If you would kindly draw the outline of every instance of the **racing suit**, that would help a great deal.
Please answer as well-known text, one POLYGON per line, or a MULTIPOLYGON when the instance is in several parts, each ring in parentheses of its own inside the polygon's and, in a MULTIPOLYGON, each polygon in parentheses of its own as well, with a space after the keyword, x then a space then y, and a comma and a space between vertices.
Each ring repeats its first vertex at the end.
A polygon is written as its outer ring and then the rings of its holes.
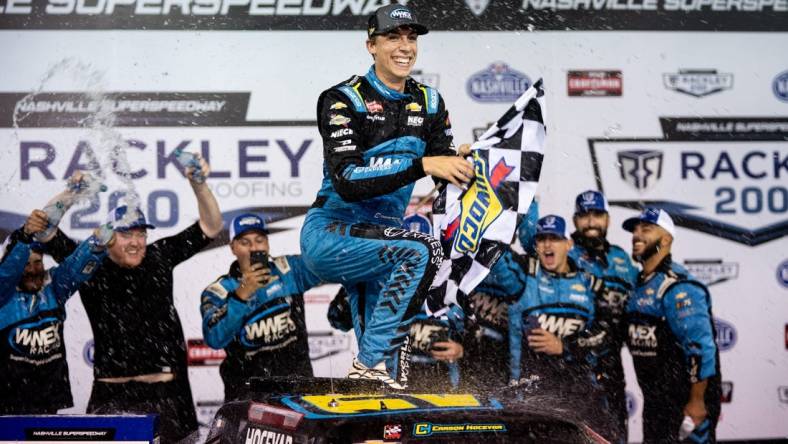
POLYGON ((683 410, 689 399, 691 384, 707 380, 704 401, 708 414, 706 422, 693 433, 692 438, 694 442, 714 441, 716 424, 720 413, 721 391, 721 379, 718 350, 715 341, 716 333, 714 328, 709 291, 680 265, 673 262, 668 255, 654 272, 646 276, 640 275, 626 308, 627 332, 627 344, 633 357, 638 383, 644 395, 643 424, 644 443, 679 442, 678 433, 684 415, 683 410))
POLYGON ((415 182, 424 175, 422 156, 454 155, 448 112, 437 90, 407 79, 404 94, 388 88, 375 76, 374 65, 365 76, 356 76, 323 92, 317 101, 318 125, 324 144, 324 176, 322 186, 302 228, 301 249, 306 265, 323 281, 341 283, 351 289, 361 283, 383 279, 381 292, 365 292, 373 303, 351 304, 359 347, 358 361, 370 369, 382 361, 393 380, 407 383, 408 335, 410 322, 419 310, 443 258, 440 242, 431 237, 399 228, 415 182))
POLYGON ((510 379, 524 387, 530 387, 538 393, 553 396, 560 394, 568 406, 575 405, 575 413, 608 436, 614 435, 612 420, 607 409, 607 401, 594 376, 598 356, 605 353, 610 347, 610 314, 604 305, 599 304, 607 290, 603 281, 578 268, 573 260, 569 257, 570 272, 564 274, 554 273, 543 269, 536 258, 530 257, 528 261, 525 289, 519 299, 509 306, 510 379), (563 342, 563 352, 560 357, 532 351, 528 345, 527 337, 531 329, 539 327, 555 335, 563 342), (577 408, 576 404, 582 400, 583 408, 577 408))
POLYGON ((17 288, 30 254, 30 238, 20 230, 13 233, 8 255, 0 266, 0 338, 4 338, 0 343, 0 414, 55 414, 60 409, 73 406, 63 334, 66 315, 65 303, 83 282, 91 278, 106 255, 105 251, 93 252, 91 248, 94 237, 84 242, 59 266, 49 269, 42 288, 33 294, 17 288))
POLYGON ((319 283, 319 279, 305 267, 300 256, 284 256, 270 260, 269 267, 274 279, 258 290, 246 302, 235 294, 242 276, 237 261, 232 264, 228 273, 222 276, 203 291, 200 308, 203 319, 203 334, 207 344, 214 349, 226 349, 226 356, 219 369, 225 388, 225 402, 241 398, 248 393, 243 384, 251 377, 284 376, 313 377, 313 372, 309 356, 308 339, 305 319, 303 293, 319 283))
POLYGON ((610 349, 605 351, 603 355, 599 356, 596 370, 597 376, 617 417, 618 434, 624 442, 627 438, 628 413, 626 401, 625 380, 621 356, 621 352, 625 339, 621 326, 627 301, 637 278, 638 270, 632 262, 628 254, 621 248, 600 238, 599 245, 590 245, 586 238, 576 232, 572 234, 575 244, 568 254, 575 261, 579 267, 604 280, 608 291, 604 293, 606 300, 598 302, 609 307, 611 315, 610 349))

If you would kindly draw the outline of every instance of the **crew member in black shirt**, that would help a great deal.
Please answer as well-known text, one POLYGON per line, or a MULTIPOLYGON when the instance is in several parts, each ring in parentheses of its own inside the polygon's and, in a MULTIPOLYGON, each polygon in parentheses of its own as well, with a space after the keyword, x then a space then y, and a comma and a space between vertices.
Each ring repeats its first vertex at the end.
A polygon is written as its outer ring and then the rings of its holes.
MULTIPOLYGON (((116 231, 116 240, 102 266, 92 279, 81 286, 79 292, 93 331, 95 343, 94 380, 87 413, 156 413, 160 415, 160 435, 163 442, 178 441, 196 430, 198 426, 188 378, 185 340, 181 323, 173 302, 173 268, 203 249, 223 228, 221 213, 215 198, 200 176, 207 177, 209 172, 208 164, 200 158, 201 169, 196 176, 194 168, 187 168, 186 173, 197 199, 200 220, 181 232, 147 245, 148 230, 153 228, 139 209, 120 206, 110 213, 109 219, 116 231)), ((59 231, 46 247, 59 262, 75 249, 76 243, 59 231)))

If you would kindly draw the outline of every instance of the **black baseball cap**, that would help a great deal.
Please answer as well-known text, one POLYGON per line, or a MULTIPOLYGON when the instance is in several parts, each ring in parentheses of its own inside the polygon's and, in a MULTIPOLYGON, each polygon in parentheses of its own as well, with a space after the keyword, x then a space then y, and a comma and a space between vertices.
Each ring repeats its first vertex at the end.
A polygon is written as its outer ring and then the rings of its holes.
POLYGON ((368 36, 371 37, 375 35, 379 35, 386 34, 402 26, 408 26, 414 30, 419 36, 429 32, 428 28, 418 22, 411 9, 406 6, 394 3, 380 8, 373 14, 369 17, 368 26, 368 36))

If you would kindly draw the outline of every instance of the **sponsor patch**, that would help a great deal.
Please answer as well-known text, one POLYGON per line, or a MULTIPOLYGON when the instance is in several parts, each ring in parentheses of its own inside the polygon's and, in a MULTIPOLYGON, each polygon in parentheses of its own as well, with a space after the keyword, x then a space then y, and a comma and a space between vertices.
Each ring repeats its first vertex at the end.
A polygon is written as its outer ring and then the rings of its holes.
POLYGON ((407 125, 410 126, 414 126, 418 127, 422 126, 424 121, 424 117, 418 116, 408 116, 407 121, 407 125))
POLYGON ((378 114, 366 114, 365 116, 367 120, 374 121, 384 122, 386 119, 386 117, 382 115, 378 114))
POLYGON ((695 97, 699 98, 733 88, 734 75, 729 73, 719 73, 715 70, 679 70, 679 73, 669 73, 663 74, 663 81, 666 88, 695 97))
POLYGON ((412 16, 409 10, 404 8, 398 8, 393 10, 390 14, 390 18, 397 20, 412 20, 412 16))
POLYGON ((353 130, 349 128, 345 128, 337 130, 334 131, 330 134, 330 138, 336 138, 350 135, 354 134, 353 130))
POLYGON ((569 71, 567 75, 567 87, 568 95, 574 97, 595 97, 618 96, 622 96, 623 87, 622 72, 617 70, 606 71, 600 70, 592 71, 569 71))
POLYGON ((734 262, 725 262, 721 259, 697 260, 688 259, 684 261, 685 268, 696 278, 705 285, 709 286, 736 279, 739 271, 739 264, 734 262))
POLYGON ((343 146, 335 147, 333 150, 335 153, 351 151, 355 151, 357 146, 353 145, 349 145, 347 146, 343 146))
POLYGON ((345 116, 337 114, 331 114, 329 123, 330 125, 339 126, 343 126, 347 124, 351 121, 351 119, 345 116))
POLYGON ((400 439, 402 434, 402 428, 401 424, 386 424, 384 427, 383 436, 384 440, 391 440, 400 439))
POLYGON ((408 103, 405 107, 407 111, 414 112, 421 112, 422 108, 423 107, 419 104, 415 102, 408 103))
POLYGON ((513 102, 529 88, 532 82, 526 75, 509 67, 506 63, 498 62, 492 64, 485 69, 476 73, 470 77, 466 83, 466 93, 476 101, 492 103, 505 102, 513 102))
POLYGON ((382 113, 383 111, 383 106, 377 101, 365 101, 365 105, 368 112, 371 113, 382 113))
POLYGON ((98 265, 96 261, 92 260, 90 260, 85 264, 80 273, 84 275, 88 275, 90 274, 96 269, 97 265, 98 265))
POLYGON ((337 110, 346 109, 347 107, 347 105, 345 103, 337 101, 338 102, 333 103, 330 107, 331 110, 337 110))
POLYGON ((491 433, 506 432, 506 428, 505 424, 499 423, 473 423, 451 424, 438 424, 426 422, 414 423, 413 436, 429 436, 439 434, 468 433, 491 433))

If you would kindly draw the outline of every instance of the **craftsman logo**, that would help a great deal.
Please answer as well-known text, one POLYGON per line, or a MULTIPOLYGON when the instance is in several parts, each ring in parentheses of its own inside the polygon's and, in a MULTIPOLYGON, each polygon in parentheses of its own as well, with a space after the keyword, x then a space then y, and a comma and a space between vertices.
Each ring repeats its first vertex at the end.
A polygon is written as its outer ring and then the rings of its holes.
POLYGON ((466 4, 473 14, 478 17, 478 16, 482 15, 488 6, 491 0, 465 0, 466 4))
POLYGON ((588 140, 598 189, 606 195, 610 205, 641 210, 645 205, 668 211, 677 226, 705 233, 751 246, 755 246, 778 239, 788 234, 788 220, 784 217, 788 210, 788 119, 768 118, 702 118, 664 117, 661 121, 665 139, 609 138, 588 140))
POLYGON ((287 434, 274 432, 269 430, 262 430, 251 427, 247 430, 245 444, 293 444, 293 437, 287 434))
POLYGON ((217 350, 210 347, 201 339, 189 339, 187 342, 187 358, 189 366, 213 366, 218 365, 223 361, 226 356, 226 352, 222 349, 217 350))
POLYGON ((784 102, 788 102, 788 71, 784 71, 774 78, 772 86, 773 92, 776 98, 784 102))
POLYGON ((733 382, 729 381, 721 381, 721 403, 731 403, 733 398, 733 390, 734 386, 733 382))
POLYGON ((314 332, 309 334, 308 340, 309 348, 309 356, 312 361, 318 360, 350 351, 351 345, 351 340, 349 335, 332 332, 314 332))
POLYGON ((618 152, 618 164, 622 180, 639 191, 643 191, 654 185, 661 177, 662 172, 663 154, 661 151, 634 150, 630 151, 622 151, 618 152))
POLYGON ((737 332, 733 325, 716 317, 714 320, 714 324, 716 332, 716 342, 720 352, 731 350, 735 345, 737 341, 737 332))
POLYGON ((574 97, 590 97, 621 96, 623 89, 622 71, 569 71, 567 75, 567 85, 568 95, 574 97))
POLYGON ((715 70, 681 70, 677 73, 671 73, 663 74, 663 79, 665 87, 672 90, 699 98, 729 89, 733 88, 733 74, 727 73, 719 73, 715 70))
POLYGON ((698 260, 694 259, 686 259, 684 263, 685 268, 697 279, 705 285, 710 286, 738 278, 739 268, 739 264, 734 262, 725 262, 721 259, 698 260))
POLYGON ((586 322, 581 319, 560 317, 553 315, 542 314, 537 317, 541 328, 561 338, 567 337, 580 331, 584 326, 586 322))
POLYGON ((497 103, 500 102, 515 102, 531 85, 531 80, 524 74, 514 70, 504 63, 499 62, 492 64, 484 70, 476 73, 470 77, 466 84, 466 91, 473 99, 479 102, 497 103))

